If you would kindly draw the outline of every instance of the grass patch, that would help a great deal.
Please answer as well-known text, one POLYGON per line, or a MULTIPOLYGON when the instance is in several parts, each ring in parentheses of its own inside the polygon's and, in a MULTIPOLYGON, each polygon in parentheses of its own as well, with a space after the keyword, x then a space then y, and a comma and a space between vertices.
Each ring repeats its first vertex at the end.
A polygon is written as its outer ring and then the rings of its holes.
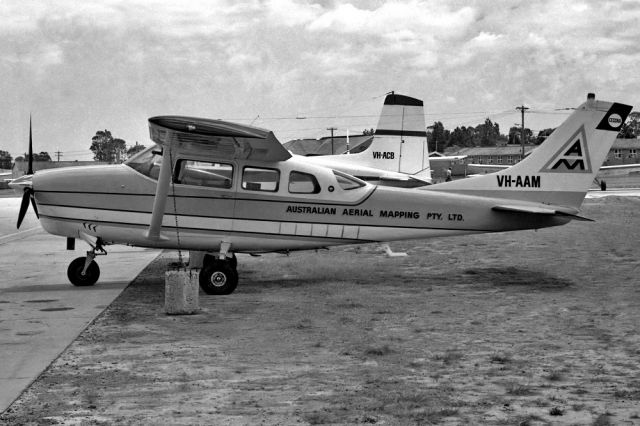
POLYGON ((614 393, 614 397, 621 399, 623 399, 640 400, 640 390, 616 390, 614 393))
MULTIPOLYGON (((382 397, 382 401, 381 411, 403 420, 410 420, 419 424, 436 424, 446 417, 456 416, 460 411, 456 408, 452 408, 446 391, 432 389, 434 390, 422 391, 403 390, 389 393, 382 397)), ((399 424, 406 424, 404 421, 399 424)))
POLYGON ((509 423, 511 424, 515 424, 519 426, 531 426, 541 424, 539 423, 544 422, 546 423, 544 419, 542 417, 535 415, 532 414, 525 417, 520 417, 516 419, 514 423, 509 423))
POLYGON ((564 410, 563 410, 558 407, 552 407, 549 412, 550 415, 553 416, 563 416, 564 414, 564 410))
POLYGON ((495 354, 490 357, 490 362, 493 363, 506 364, 512 361, 511 355, 507 354, 495 354))
POLYGON ((312 328, 312 321, 309 319, 302 319, 296 324, 295 324, 294 328, 300 330, 306 330, 312 328))
POLYGON ((584 395, 589 394, 589 391, 583 388, 578 388, 570 392, 571 393, 575 395, 584 395))
POLYGON ((441 361, 443 364, 448 365, 458 361, 463 358, 463 354, 457 350, 448 350, 443 353, 436 354, 433 358, 436 361, 441 361))
POLYGON ((599 415, 592 424, 592 426, 609 426, 613 424, 610 419, 610 414, 608 413, 607 413, 599 415))
POLYGON ((340 303, 336 305, 337 308, 344 309, 354 309, 365 308, 363 307, 365 306, 360 303, 351 301, 347 301, 349 302, 340 303))
POLYGON ((389 346, 389 345, 386 344, 378 347, 373 347, 367 348, 364 352, 366 356, 376 356, 376 357, 388 355, 394 352, 389 346))
POLYGON ((550 381, 554 382, 563 381, 564 379, 564 374, 559 370, 554 370, 549 373, 545 378, 550 381))
POLYGON ((513 287, 524 286, 544 290, 562 290, 573 285, 571 281, 553 276, 541 271, 524 269, 511 266, 512 267, 498 268, 492 267, 477 269, 467 269, 463 273, 473 277, 474 282, 480 282, 500 287, 513 287))
POLYGON ((537 394, 531 387, 517 383, 512 383, 506 386, 506 390, 507 394, 515 396, 529 396, 537 394))
POLYGON ((335 420, 329 413, 320 411, 315 411, 311 413, 304 414, 303 417, 306 422, 311 425, 329 424, 335 422, 335 420))

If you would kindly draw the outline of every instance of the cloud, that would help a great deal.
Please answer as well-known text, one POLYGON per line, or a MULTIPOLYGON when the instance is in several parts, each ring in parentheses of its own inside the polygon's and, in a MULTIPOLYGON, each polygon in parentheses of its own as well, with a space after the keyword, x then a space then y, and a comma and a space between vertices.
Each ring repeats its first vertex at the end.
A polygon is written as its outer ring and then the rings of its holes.
MULTIPOLYGON (((636 69, 640 59, 640 3, 635 1, 589 0, 562 3, 554 0, 514 1, 416 0, 367 1, 361 0, 193 0, 185 3, 165 0, 102 0, 94 3, 75 0, 0 1, 0 91, 11 106, 0 111, 11 119, 0 123, 2 129, 10 129, 35 104, 39 117, 52 117, 52 123, 42 123, 61 147, 68 122, 83 120, 92 131, 96 122, 132 123, 118 134, 128 140, 146 140, 145 118, 154 113, 179 113, 226 118, 296 115, 298 111, 326 108, 335 115, 335 104, 347 113, 356 99, 367 99, 368 107, 377 112, 379 105, 370 98, 393 89, 423 99, 430 113, 457 108, 508 110, 521 103, 570 106, 583 100, 586 91, 607 91, 608 98, 632 103, 640 88, 636 69)), ((285 120, 261 123, 266 127, 284 126, 285 120)))
POLYGON ((272 24, 277 25, 281 24, 288 27, 295 26, 304 25, 316 19, 322 10, 321 6, 317 4, 300 3, 292 0, 270 0, 266 2, 266 14, 267 18, 272 24))
POLYGON ((334 9, 327 10, 308 26, 309 30, 314 31, 330 30, 345 33, 356 33, 377 34, 381 35, 401 29, 408 29, 413 30, 417 33, 427 33, 434 34, 446 29, 446 33, 442 32, 442 37, 451 37, 464 31, 464 27, 474 20, 474 10, 468 6, 454 11, 440 2, 411 1, 407 2, 392 1, 383 3, 378 9, 361 9, 349 3, 338 4, 334 9))

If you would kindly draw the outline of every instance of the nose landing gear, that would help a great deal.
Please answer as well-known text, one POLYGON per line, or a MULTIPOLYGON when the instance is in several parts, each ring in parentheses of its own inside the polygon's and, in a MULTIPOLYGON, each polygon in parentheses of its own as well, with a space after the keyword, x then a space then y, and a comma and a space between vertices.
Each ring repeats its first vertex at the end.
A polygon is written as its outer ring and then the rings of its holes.
POLYGON ((96 256, 108 254, 104 248, 102 240, 98 238, 91 251, 87 251, 87 257, 79 257, 72 261, 68 267, 67 274, 69 281, 75 286, 91 286, 95 284, 99 278, 100 274, 100 270, 98 265, 94 260, 96 256))

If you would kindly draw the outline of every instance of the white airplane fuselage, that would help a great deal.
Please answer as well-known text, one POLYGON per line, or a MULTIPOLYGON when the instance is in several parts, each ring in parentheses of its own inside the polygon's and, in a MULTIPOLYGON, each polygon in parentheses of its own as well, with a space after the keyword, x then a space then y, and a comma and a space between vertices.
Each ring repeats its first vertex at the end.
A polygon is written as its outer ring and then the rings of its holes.
POLYGON ((491 209, 499 200, 490 198, 435 191, 381 187, 360 182, 351 189, 345 189, 331 170, 293 159, 260 165, 279 172, 277 191, 244 190, 241 174, 252 162, 232 161, 234 174, 230 188, 218 188, 176 183, 169 190, 159 239, 149 239, 147 233, 151 218, 157 181, 126 165, 68 168, 40 172, 33 176, 33 187, 42 225, 49 233, 73 238, 98 237, 108 244, 126 244, 134 246, 181 249, 199 251, 217 251, 222 243, 229 243, 233 252, 259 252, 310 249, 344 244, 411 239, 556 226, 566 223, 570 218, 551 216, 505 214, 491 209), (318 193, 292 193, 289 180, 292 171, 313 175, 319 184, 318 193))
MULTIPOLYGON (((414 239, 541 228, 562 225, 572 220, 588 220, 578 215, 584 196, 632 106, 596 100, 590 93, 586 101, 534 152, 521 162, 505 170, 471 179, 453 181, 412 189, 373 185, 329 166, 314 164, 305 158, 293 157, 268 130, 217 120, 177 116, 157 116, 149 119, 150 138, 156 144, 121 165, 58 169, 30 174, 9 184, 23 195, 17 222, 19 228, 29 205, 33 205, 45 230, 53 234, 67 237, 67 249, 73 249, 78 238, 88 243, 92 251, 70 263, 67 274, 73 285, 83 286, 96 284, 100 272, 94 257, 106 253, 104 246, 116 243, 145 247, 190 250, 190 266, 200 268, 199 282, 205 293, 224 295, 232 293, 238 282, 236 253, 254 253, 311 249, 337 245, 414 239)), ((398 128, 383 128, 379 136, 397 141, 398 128)), ((402 136, 422 138, 422 130, 402 136)))

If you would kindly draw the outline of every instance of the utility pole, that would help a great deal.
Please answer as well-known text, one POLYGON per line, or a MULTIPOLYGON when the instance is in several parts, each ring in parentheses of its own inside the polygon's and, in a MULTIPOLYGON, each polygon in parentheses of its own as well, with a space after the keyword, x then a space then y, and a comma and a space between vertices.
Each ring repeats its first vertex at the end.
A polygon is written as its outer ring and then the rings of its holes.
POLYGON ((521 153, 521 159, 524 159, 525 151, 525 136, 524 117, 525 111, 529 109, 529 108, 523 105, 519 107, 516 107, 516 110, 520 110, 522 115, 521 139, 521 144, 522 148, 521 153))
POLYGON ((57 156, 57 162, 60 162, 60 157, 64 155, 63 154, 62 152, 58 150, 59 151, 55 151, 55 155, 57 156))
POLYGON ((333 156, 334 152, 334 130, 338 130, 336 129, 338 128, 332 127, 326 129, 331 131, 331 153, 333 156))

